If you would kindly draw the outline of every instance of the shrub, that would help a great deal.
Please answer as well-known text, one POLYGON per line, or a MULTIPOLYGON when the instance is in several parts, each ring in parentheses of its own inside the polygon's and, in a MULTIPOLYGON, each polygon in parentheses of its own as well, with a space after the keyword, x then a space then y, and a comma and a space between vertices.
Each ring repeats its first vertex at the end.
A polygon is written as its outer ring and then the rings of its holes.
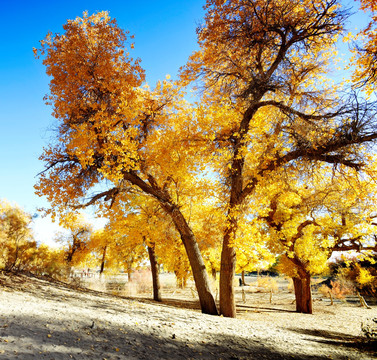
POLYGON ((340 262, 332 265, 332 269, 334 274, 339 278, 344 278, 352 282, 355 288, 359 291, 361 295, 366 296, 372 296, 377 297, 377 262, 372 259, 367 260, 354 260, 348 263, 344 262, 340 262))
POLYGON ((262 288, 265 292, 271 292, 275 293, 278 291, 278 287, 277 280, 269 277, 263 276, 259 276, 257 280, 257 286, 258 288, 262 288))

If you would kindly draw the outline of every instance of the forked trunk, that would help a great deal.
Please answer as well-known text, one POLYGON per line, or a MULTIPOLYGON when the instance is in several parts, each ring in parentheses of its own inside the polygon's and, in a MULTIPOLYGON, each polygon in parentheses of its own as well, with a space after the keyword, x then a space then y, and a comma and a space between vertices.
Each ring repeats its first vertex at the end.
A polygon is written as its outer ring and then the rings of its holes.
POLYGON ((161 300, 160 286, 159 271, 158 264, 154 248, 154 246, 148 246, 148 252, 151 268, 152 275, 153 289, 153 299, 160 302, 161 300))
POLYGON ((234 248, 230 246, 230 230, 224 236, 221 258, 220 281, 220 314, 226 317, 236 317, 236 310, 234 292, 233 281, 235 273, 236 259, 236 254, 234 248))
POLYGON ((218 315, 218 314, 214 298, 211 292, 209 279, 207 271, 196 240, 194 235, 182 214, 178 208, 164 205, 164 208, 171 217, 178 232, 179 232, 189 260, 193 275, 199 299, 202 312, 207 314, 218 315))
POLYGON ((305 272, 303 275, 293 278, 294 288, 295 292, 296 306, 296 312, 301 313, 312 314, 312 306, 311 283, 311 278, 309 273, 305 272))
MULTIPOLYGON (((220 314, 226 317, 236 317, 236 310, 233 281, 235 273, 236 261, 236 254, 231 241, 235 235, 238 227, 238 212, 245 198, 243 171, 245 162, 245 155, 242 151, 247 141, 247 134, 250 122, 258 108, 251 105, 245 113, 239 127, 237 136, 234 136, 233 151, 233 157, 231 167, 229 174, 230 186, 230 197, 228 206, 227 221, 224 233, 223 240, 221 258, 220 281, 220 314)), ((264 95, 262 91, 258 91, 254 95, 253 101, 255 105, 264 95)), ((253 181, 253 185, 248 190, 249 194, 258 181, 253 181)))

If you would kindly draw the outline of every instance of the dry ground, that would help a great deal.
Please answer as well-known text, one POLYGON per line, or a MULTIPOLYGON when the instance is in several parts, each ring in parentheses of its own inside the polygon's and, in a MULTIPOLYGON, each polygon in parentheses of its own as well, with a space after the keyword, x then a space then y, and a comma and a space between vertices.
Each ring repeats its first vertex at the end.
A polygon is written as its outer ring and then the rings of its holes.
MULTIPOLYGON (((133 287, 124 286, 118 278, 119 287, 111 290, 123 296, 115 295, 25 276, 6 276, 2 274, 0 278, 0 359, 56 359, 236 359, 377 359, 376 343, 367 343, 360 332, 361 321, 377 316, 375 305, 370 309, 361 308, 357 303, 336 302, 332 307, 329 300, 316 298, 313 315, 298 314, 294 313, 293 294, 289 292, 284 279, 279 279, 277 293, 272 295, 272 301, 267 290, 257 286, 256 279, 247 279, 252 286, 245 288, 245 300, 241 288, 237 287, 238 319, 233 319, 204 315, 199 310, 195 291, 190 286, 184 290, 175 289, 172 278, 167 275, 163 279, 163 303, 157 303, 147 299, 151 295, 148 283, 143 274, 133 287)), ((85 279, 87 284, 97 288, 106 287, 104 282, 92 278, 85 279)))

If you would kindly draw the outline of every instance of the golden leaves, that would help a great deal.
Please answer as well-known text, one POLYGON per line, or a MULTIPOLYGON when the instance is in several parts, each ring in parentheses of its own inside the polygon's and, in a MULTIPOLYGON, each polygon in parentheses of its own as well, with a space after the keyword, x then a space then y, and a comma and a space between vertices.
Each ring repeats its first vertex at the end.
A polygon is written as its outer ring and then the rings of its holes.
POLYGON ((377 79, 376 76, 376 65, 377 41, 376 23, 377 17, 376 13, 377 9, 376 2, 373 0, 361 0, 361 9, 368 13, 371 19, 368 25, 355 36, 349 33, 346 39, 353 37, 358 43, 352 50, 353 54, 351 61, 351 65, 355 66, 352 79, 356 86, 363 89, 368 96, 371 96, 376 88, 377 79))
POLYGON ((42 158, 49 164, 57 164, 50 168, 49 174, 43 174, 37 187, 38 192, 48 196, 55 204, 73 202, 102 177, 115 182, 121 178, 120 172, 138 168, 138 124, 135 120, 138 112, 138 88, 144 79, 144 72, 139 65, 139 60, 134 60, 125 55, 124 46, 127 39, 126 33, 118 27, 115 20, 111 19, 106 11, 91 15, 85 12, 83 16, 69 21, 64 25, 65 33, 54 35, 50 33, 41 42, 41 49, 35 52, 38 56, 42 56, 46 71, 52 78, 50 84, 50 95, 45 98, 53 107, 53 114, 60 121, 59 130, 59 139, 64 146, 59 145, 47 150, 42 158), (98 173, 93 170, 99 165, 98 173))
MULTIPOLYGON (((335 135, 335 122, 319 115, 338 106, 337 89, 328 80, 326 75, 335 54, 334 45, 342 28, 342 16, 336 3, 321 0, 311 1, 223 1, 207 0, 205 25, 198 30, 200 49, 191 56, 187 66, 181 69, 180 82, 172 82, 169 74, 152 89, 143 83, 144 73, 138 61, 130 58, 125 46, 128 37, 106 13, 88 15, 66 22, 64 35, 47 35, 36 55, 43 55, 47 73, 51 76, 50 95, 45 99, 53 105, 54 116, 59 120, 59 144, 46 149, 42 158, 47 164, 46 173, 42 174, 37 189, 40 194, 47 195, 53 207, 74 205, 99 183, 108 182, 117 189, 117 197, 107 195, 104 202, 110 199, 112 208, 102 210, 112 219, 110 233, 119 237, 123 249, 133 249, 137 255, 130 263, 144 257, 143 244, 151 244, 165 238, 155 249, 171 268, 187 274, 187 262, 183 247, 177 243, 178 234, 161 213, 154 215, 141 213, 144 208, 155 208, 158 198, 163 206, 174 206, 188 219, 202 249, 208 250, 208 263, 215 257, 209 249, 218 247, 224 231, 233 230, 231 243, 241 256, 256 259, 260 254, 267 262, 272 259, 263 241, 268 237, 272 250, 309 262, 313 273, 323 266, 339 216, 328 200, 332 199, 340 210, 352 205, 353 196, 346 201, 333 193, 342 193, 346 185, 340 182, 303 186, 305 174, 310 170, 322 175, 323 170, 313 165, 314 171, 302 159, 307 151, 286 164, 284 158, 299 149, 317 150, 335 135), (203 80, 203 95, 197 104, 188 104, 183 87, 199 77, 203 80), (154 192, 140 192, 141 187, 132 186, 129 174, 154 192), (320 212, 316 196, 326 204, 327 216, 320 212), (247 207, 245 194, 254 195, 256 202, 247 207), (334 190, 324 196, 326 186, 334 190), (174 250, 169 253, 168 247, 173 244, 174 250), (317 252, 315 259, 309 258, 317 252)), ((92 238, 94 250, 108 242, 102 235, 98 234, 92 238)))
POLYGON ((359 273, 357 277, 357 281, 361 286, 362 287, 366 285, 370 284, 374 281, 375 277, 371 274, 369 270, 364 268, 358 267, 359 273))
POLYGON ((343 170, 342 174, 329 176, 324 169, 317 168, 315 178, 310 179, 301 174, 300 180, 289 180, 282 174, 257 189, 251 210, 257 220, 252 221, 256 226, 267 235, 268 245, 271 250, 279 254, 285 254, 287 262, 282 261, 281 269, 291 276, 291 268, 295 262, 299 262, 303 268, 312 274, 321 273, 326 267, 327 261, 336 246, 347 239, 358 239, 361 248, 369 243, 370 237, 374 230, 369 225, 368 214, 374 214, 373 195, 377 189, 372 179, 365 176, 361 179, 357 179, 350 171, 343 170), (270 202, 267 209, 264 201, 268 198, 270 202))

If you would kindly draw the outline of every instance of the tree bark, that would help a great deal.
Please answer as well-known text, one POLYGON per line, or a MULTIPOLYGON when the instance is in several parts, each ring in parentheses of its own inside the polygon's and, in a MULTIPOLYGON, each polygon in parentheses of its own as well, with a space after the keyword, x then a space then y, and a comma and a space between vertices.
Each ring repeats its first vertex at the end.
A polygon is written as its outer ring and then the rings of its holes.
POLYGON ((220 314, 226 317, 236 317, 236 310, 234 292, 233 281, 235 272, 236 262, 236 254, 234 248, 230 246, 230 242, 231 234, 228 228, 224 236, 221 257, 220 280, 220 314))
POLYGON ((245 271, 243 270, 241 274, 242 286, 245 286, 246 285, 245 280, 245 271))
POLYGON ((295 292, 296 306, 296 312, 301 313, 312 314, 313 311, 312 306, 311 283, 311 278, 309 273, 305 271, 305 274, 293 278, 294 288, 295 292))
POLYGON ((157 199, 160 205, 172 219, 176 229, 179 233, 187 254, 189 260, 193 275, 198 294, 202 312, 207 314, 218 315, 214 298, 211 292, 209 279, 202 256, 199 249, 196 239, 192 231, 183 215, 180 211, 178 207, 174 204, 169 195, 163 188, 160 188, 154 178, 150 175, 148 175, 148 183, 143 180, 133 171, 124 173, 124 179, 139 187, 144 192, 152 196, 157 199))
POLYGON ((148 246, 148 252, 151 268, 152 275, 153 289, 153 299, 156 301, 162 302, 161 301, 160 285, 159 272, 158 263, 156 257, 154 246, 148 246))
POLYGON ((15 252, 14 254, 14 258, 11 264, 8 264, 6 268, 4 269, 7 271, 13 271, 16 265, 18 258, 19 248, 17 244, 16 246, 15 252))
POLYGON ((212 278, 215 282, 217 278, 217 272, 215 268, 213 267, 212 266, 211 271, 212 278))
POLYGON ((171 217, 178 232, 179 232, 189 260, 199 298, 201 309, 203 313, 214 315, 218 315, 218 313, 214 298, 211 292, 210 284, 208 274, 194 234, 186 221, 183 215, 177 207, 164 204, 161 204, 165 210, 171 217))
POLYGON ((106 255, 107 247, 106 245, 103 249, 102 260, 101 259, 100 275, 101 276, 104 270, 105 261, 106 255))
POLYGON ((127 272, 128 278, 128 282, 132 282, 132 268, 128 266, 127 267, 127 272))
MULTIPOLYGON (((245 161, 245 156, 242 152, 250 122, 257 110, 255 106, 251 105, 244 114, 238 130, 239 136, 234 140, 233 147, 233 155, 230 173, 230 193, 229 206, 227 216, 227 221, 224 232, 221 257, 220 280, 220 314, 226 317, 236 317, 236 308, 233 281, 235 273, 236 261, 236 253, 232 245, 238 226, 238 212, 242 203, 247 195, 244 190, 244 183, 243 172, 245 161)), ((254 105, 262 98, 263 94, 254 95, 254 105)), ((253 186, 250 187, 249 192, 257 184, 253 182, 253 186)))

